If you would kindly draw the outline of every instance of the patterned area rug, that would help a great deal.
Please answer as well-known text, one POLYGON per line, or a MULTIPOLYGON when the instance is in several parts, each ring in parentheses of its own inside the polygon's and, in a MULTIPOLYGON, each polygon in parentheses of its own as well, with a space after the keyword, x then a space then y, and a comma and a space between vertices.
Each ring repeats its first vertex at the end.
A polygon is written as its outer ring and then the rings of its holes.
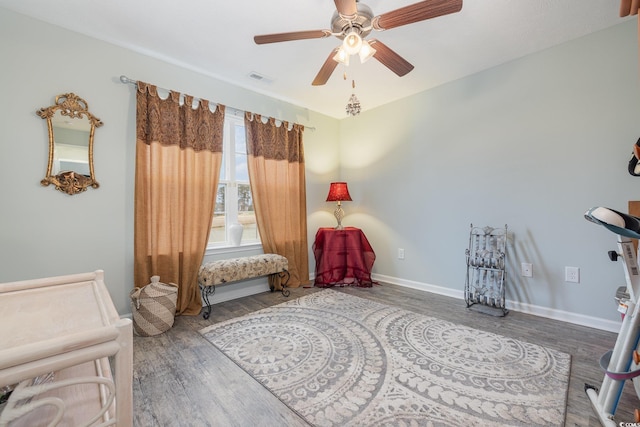
POLYGON ((201 334, 310 424, 320 426, 427 426, 548 425, 558 426, 564 424, 571 356, 554 350, 429 317, 328 289, 202 329, 201 334))

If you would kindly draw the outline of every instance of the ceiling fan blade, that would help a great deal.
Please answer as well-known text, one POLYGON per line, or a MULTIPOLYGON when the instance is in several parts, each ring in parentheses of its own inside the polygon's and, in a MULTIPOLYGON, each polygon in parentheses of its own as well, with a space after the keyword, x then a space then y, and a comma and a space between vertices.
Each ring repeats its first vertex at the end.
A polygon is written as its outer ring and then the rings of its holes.
POLYGON ((380 62, 396 74, 401 77, 413 70, 414 66, 408 62, 394 51, 378 40, 377 39, 373 39, 368 42, 376 51, 373 57, 380 62))
POLYGON ((324 38, 330 36, 331 32, 328 30, 311 30, 307 31, 302 31, 261 35, 254 36, 254 42, 257 44, 263 44, 308 39, 324 38))
POLYGON ((355 17, 357 13, 357 9, 356 0, 334 0, 337 10, 339 14, 345 17, 355 17))
POLYGON ((334 49, 330 54, 327 59, 322 66, 312 83, 313 86, 317 86, 324 85, 328 80, 331 75, 338 64, 333 58, 338 50, 334 49))
POLYGON ((462 9, 462 0, 426 0, 379 15, 373 19, 373 25, 376 30, 385 30, 417 22, 436 17, 458 12, 462 9))

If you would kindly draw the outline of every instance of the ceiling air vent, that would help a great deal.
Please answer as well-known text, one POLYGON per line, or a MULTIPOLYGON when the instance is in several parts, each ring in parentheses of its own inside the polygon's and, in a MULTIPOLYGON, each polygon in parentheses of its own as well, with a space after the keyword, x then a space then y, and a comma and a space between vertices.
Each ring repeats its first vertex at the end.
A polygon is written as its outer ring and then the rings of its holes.
POLYGON ((269 84, 273 82, 273 79, 256 72, 252 72, 247 76, 250 78, 256 81, 263 82, 261 83, 269 84))

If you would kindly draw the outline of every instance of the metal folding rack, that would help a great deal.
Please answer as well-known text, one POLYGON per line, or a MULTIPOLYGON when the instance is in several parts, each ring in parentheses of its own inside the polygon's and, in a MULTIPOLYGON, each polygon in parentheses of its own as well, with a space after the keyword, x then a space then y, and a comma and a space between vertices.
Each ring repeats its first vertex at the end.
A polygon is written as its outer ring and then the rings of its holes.
POLYGON ((469 246, 466 252, 467 275, 465 285, 465 301, 468 307, 478 304, 495 310, 484 311, 502 316, 506 315, 508 311, 505 306, 506 260, 507 224, 504 228, 482 227, 475 227, 471 223, 469 239, 469 246))

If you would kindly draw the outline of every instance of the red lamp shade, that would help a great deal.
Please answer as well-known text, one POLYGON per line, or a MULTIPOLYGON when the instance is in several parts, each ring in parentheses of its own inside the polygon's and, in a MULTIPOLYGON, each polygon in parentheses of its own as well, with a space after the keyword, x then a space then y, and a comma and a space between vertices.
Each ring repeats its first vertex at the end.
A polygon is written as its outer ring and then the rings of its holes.
POLYGON ((351 197, 348 190, 347 183, 345 182, 334 182, 330 184, 330 188, 329 193, 326 200, 327 202, 332 201, 352 201, 351 197))

